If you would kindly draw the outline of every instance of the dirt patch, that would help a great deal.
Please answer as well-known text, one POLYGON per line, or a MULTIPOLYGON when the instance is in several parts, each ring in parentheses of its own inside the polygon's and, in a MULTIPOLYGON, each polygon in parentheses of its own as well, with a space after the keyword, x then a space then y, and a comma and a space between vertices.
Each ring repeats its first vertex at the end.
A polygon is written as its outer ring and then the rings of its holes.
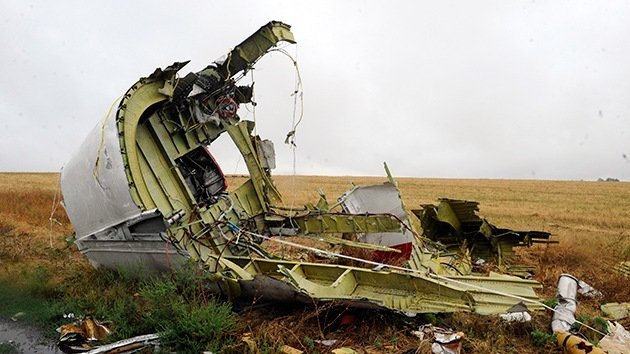
POLYGON ((14 347, 16 352, 21 353, 57 354, 58 353, 62 353, 57 347, 55 341, 47 338, 41 330, 18 321, 17 322, 0 318, 0 344, 5 346, 14 347))

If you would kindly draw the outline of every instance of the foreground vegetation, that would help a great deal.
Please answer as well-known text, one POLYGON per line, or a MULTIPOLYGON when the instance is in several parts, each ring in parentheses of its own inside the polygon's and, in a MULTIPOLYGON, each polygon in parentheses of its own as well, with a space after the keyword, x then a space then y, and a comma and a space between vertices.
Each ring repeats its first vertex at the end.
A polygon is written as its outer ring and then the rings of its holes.
MULTIPOLYGON (((465 314, 426 316, 409 319, 383 312, 359 310, 328 306, 292 306, 255 303, 231 303, 212 297, 206 287, 204 274, 191 265, 185 272, 158 277, 138 276, 138 271, 115 272, 92 269, 71 243, 72 228, 62 208, 54 201, 58 196, 58 174, 0 174, 0 317, 9 317, 24 311, 21 319, 39 325, 53 335, 54 328, 68 321, 63 314, 91 315, 100 320, 112 321, 114 330, 111 340, 159 331, 166 346, 181 352, 221 349, 228 352, 243 352, 246 347, 241 338, 248 337, 255 341, 259 352, 274 352, 286 344, 307 352, 325 352, 330 349, 317 342, 324 339, 337 339, 335 346, 350 346, 370 352, 402 352, 422 345, 409 331, 426 322, 452 327, 465 333, 464 350, 468 353, 495 352, 516 352, 520 353, 559 352, 549 334, 550 313, 537 313, 531 323, 505 324, 497 318, 465 314)), ((540 296, 549 300, 554 296, 557 278, 562 272, 570 273, 586 281, 604 293, 604 299, 583 300, 578 307, 578 313, 585 317, 597 317, 599 302, 629 301, 628 280, 610 271, 615 263, 630 258, 630 183, 481 180, 398 179, 406 206, 413 209, 442 197, 480 201, 481 214, 496 225, 522 230, 544 230, 552 232, 561 244, 520 250, 521 262, 536 267, 535 279, 545 285, 540 296)), ((322 188, 332 200, 350 187, 350 182, 360 185, 380 183, 384 178, 330 177, 276 177, 286 203, 300 204, 317 199, 317 189, 322 188)), ((236 176, 230 178, 230 188, 238 186, 244 179, 236 176)))
POLYGON ((0 317, 9 317, 19 313, 19 318, 46 328, 50 335, 58 325, 71 322, 73 318, 88 315, 112 323, 113 331, 109 341, 118 340, 141 334, 160 332, 163 345, 178 352, 216 351, 234 343, 234 334, 239 328, 228 302, 218 302, 209 297, 202 274, 191 265, 183 271, 168 277, 155 277, 140 270, 110 271, 102 270, 78 274, 61 274, 61 282, 51 282, 51 270, 37 266, 33 272, 23 271, 17 283, 15 276, 0 280, 0 301, 3 305, 0 309, 0 317))

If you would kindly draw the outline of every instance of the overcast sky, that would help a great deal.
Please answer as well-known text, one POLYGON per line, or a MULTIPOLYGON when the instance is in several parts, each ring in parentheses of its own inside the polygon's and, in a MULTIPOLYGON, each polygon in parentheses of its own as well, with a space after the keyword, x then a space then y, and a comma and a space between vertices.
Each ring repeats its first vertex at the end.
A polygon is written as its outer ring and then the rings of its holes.
MULTIPOLYGON (((274 1, 0 1, 0 171, 58 171, 115 100, 139 78, 175 61, 192 60, 180 73, 198 70, 222 55, 271 19, 289 23, 299 45, 285 48, 298 59, 304 87, 304 119, 297 132, 296 168, 298 174, 337 175, 383 175, 382 162, 386 160, 395 176, 462 178, 580 179, 591 180, 608 176, 630 181, 630 3, 625 1, 274 1)), ((255 71, 258 134, 274 140, 278 156, 276 175, 292 173, 292 151, 282 142, 291 125, 295 72, 290 60, 276 52, 260 60, 255 71)), ((226 173, 244 171, 231 147, 223 142, 213 148, 226 173)), ((252 120, 252 114, 242 108, 241 117, 252 120)))

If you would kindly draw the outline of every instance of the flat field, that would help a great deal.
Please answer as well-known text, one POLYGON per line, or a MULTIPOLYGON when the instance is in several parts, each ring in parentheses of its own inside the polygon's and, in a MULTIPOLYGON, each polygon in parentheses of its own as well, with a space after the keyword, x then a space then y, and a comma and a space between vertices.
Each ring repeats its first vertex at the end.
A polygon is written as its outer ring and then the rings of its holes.
MULTIPOLYGON (((612 271, 613 266, 620 261, 630 259, 630 182, 540 181, 536 180, 442 179, 400 178, 399 183, 405 205, 412 210, 422 204, 433 203, 440 197, 473 200, 480 202, 480 215, 496 225, 517 230, 544 230, 552 233, 557 245, 539 245, 518 251, 521 263, 536 267, 534 278, 545 286, 539 293, 544 300, 554 297, 557 278, 562 273, 569 273, 591 284, 605 295, 599 299, 585 299, 578 307, 578 314, 597 316, 599 303, 630 301, 630 281, 612 271)), ((72 228, 62 208, 59 204, 58 173, 0 173, 0 279, 15 280, 33 268, 49 269, 50 281, 59 285, 81 273, 88 275, 94 272, 83 257, 65 240, 72 236, 72 228)), ((468 353, 489 352, 513 352, 517 353, 560 352, 553 343, 536 343, 530 333, 537 331, 548 331, 549 313, 536 315, 532 324, 515 328, 496 319, 464 314, 437 318, 438 324, 448 324, 465 333, 464 351, 468 353)), ((242 321, 254 338, 271 338, 262 332, 275 333, 281 342, 309 352, 326 352, 327 348, 317 344, 313 339, 322 339, 322 330, 308 329, 298 318, 305 318, 305 311, 318 311, 311 309, 298 309, 295 314, 285 312, 275 317, 251 311, 242 321), (304 325, 293 325, 293 330, 284 330, 292 320, 304 325)), ((382 183, 386 178, 366 177, 279 176, 275 179, 287 205, 302 205, 307 202, 316 202, 321 189, 331 202, 354 184, 363 185, 382 183)), ((402 352, 415 345, 407 327, 396 320, 385 320, 393 328, 385 330, 375 319, 358 319, 352 335, 337 334, 345 339, 343 343, 368 352, 402 352)), ((229 179, 230 189, 241 184, 245 177, 232 175, 229 179)), ((370 311, 364 311, 355 316, 372 317, 370 311)), ((326 333, 326 340, 337 335, 326 333)))

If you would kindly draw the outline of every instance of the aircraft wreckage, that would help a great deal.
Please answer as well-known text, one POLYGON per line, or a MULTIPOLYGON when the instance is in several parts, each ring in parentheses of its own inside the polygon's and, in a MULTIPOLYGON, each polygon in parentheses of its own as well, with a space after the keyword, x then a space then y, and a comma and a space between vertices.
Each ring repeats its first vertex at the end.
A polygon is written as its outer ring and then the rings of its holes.
POLYGON ((495 273, 488 276, 472 273, 471 253, 483 252, 484 256, 511 251, 511 247, 548 239, 549 234, 501 230, 474 216, 476 205, 463 201, 441 200, 439 205, 415 211, 426 229, 424 233, 413 225, 392 176, 385 184, 352 188, 331 205, 322 196, 318 202, 300 208, 284 207, 270 172, 276 163, 272 143, 253 134, 254 122, 239 119, 237 112, 239 105, 252 102, 253 86, 237 86, 237 81, 263 56, 281 42, 295 43, 289 25, 271 21, 233 49, 224 59, 216 61, 200 71, 181 77, 177 74, 188 62, 179 62, 139 80, 114 104, 61 171, 61 185, 65 207, 76 233, 76 245, 94 266, 110 268, 138 264, 155 271, 162 271, 189 258, 202 262, 219 291, 232 297, 255 296, 277 301, 335 301, 357 307, 384 308, 405 313, 469 311, 483 314, 502 313, 523 300, 530 309, 540 309, 534 289, 541 286, 536 281, 495 273), (290 241, 292 237, 313 239, 370 253, 370 259, 329 252, 326 261, 303 262, 272 256, 263 246, 263 241, 275 241, 313 251, 317 249, 290 241), (247 181, 230 193, 227 189, 226 178, 210 152, 212 142, 222 134, 227 134, 240 152, 249 172, 247 181), (355 261, 363 266, 349 266, 342 261, 355 261))

